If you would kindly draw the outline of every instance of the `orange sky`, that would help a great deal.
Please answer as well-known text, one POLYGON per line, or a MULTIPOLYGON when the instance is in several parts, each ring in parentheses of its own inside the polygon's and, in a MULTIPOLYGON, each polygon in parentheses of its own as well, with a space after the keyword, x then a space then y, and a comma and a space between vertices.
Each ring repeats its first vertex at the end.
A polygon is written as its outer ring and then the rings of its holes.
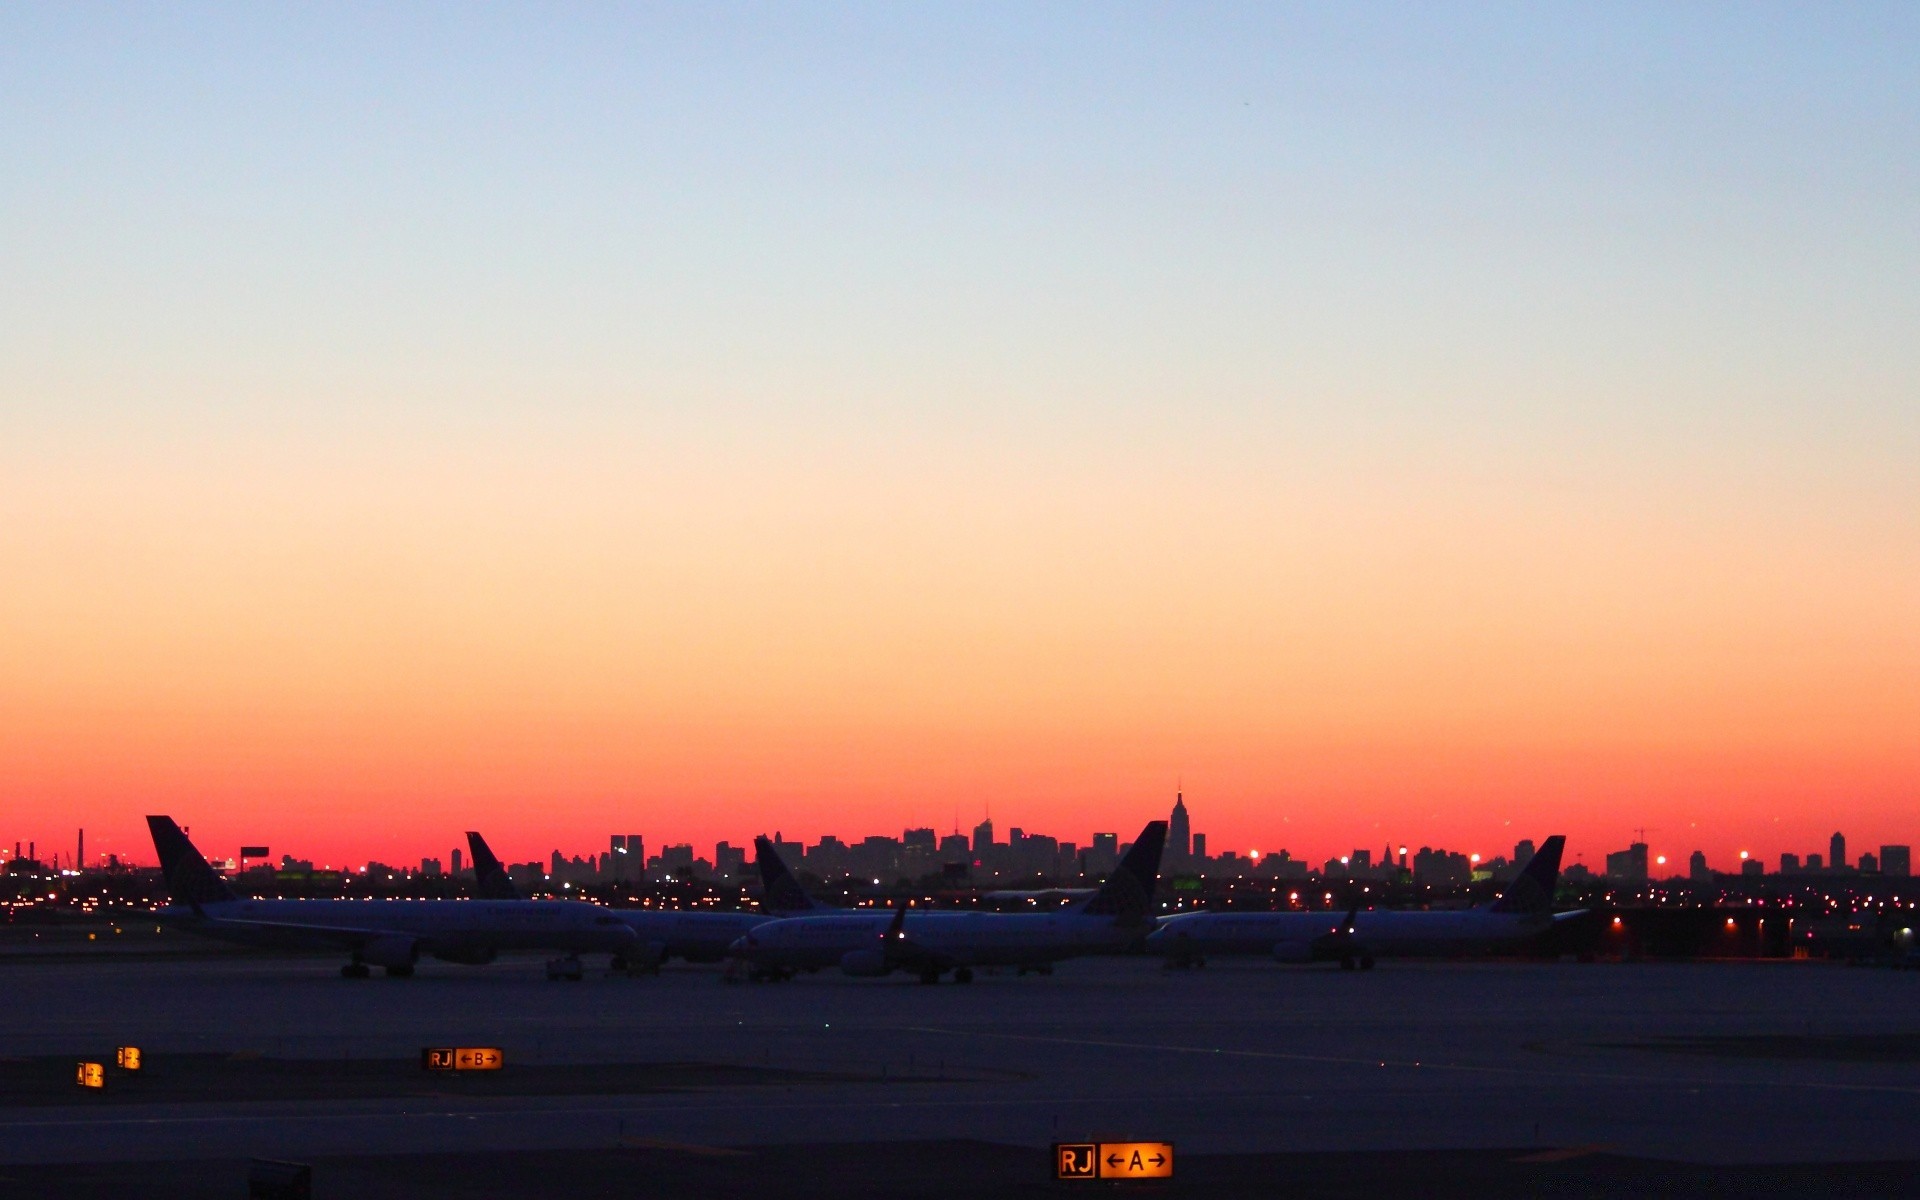
POLYGON ((1511 478, 1469 486, 1429 472, 1353 487, 1320 470, 1264 490, 1227 469, 1163 474, 1135 488, 1133 454, 1046 462, 1043 477, 936 458, 911 481, 824 450, 738 448, 633 481, 622 472, 630 446, 425 454, 417 471, 382 470, 381 455, 251 454, 223 445, 169 463, 48 461, 14 479, 10 562, 0 680, 0 754, 16 836, 64 847, 84 823, 94 850, 146 856, 139 815, 165 809, 201 831, 211 850, 252 839, 323 860, 443 853, 472 824, 518 856, 601 847, 612 830, 701 846, 776 829, 808 840, 980 819, 1081 840, 1095 827, 1130 834, 1182 785, 1213 846, 1324 856, 1392 840, 1492 853, 1557 830, 1592 864, 1644 825, 1661 853, 1807 850, 1844 827, 1860 848, 1909 839, 1920 739, 1920 567, 1876 549, 1891 532, 1710 510, 1661 515, 1654 500, 1598 485, 1558 498, 1511 478))

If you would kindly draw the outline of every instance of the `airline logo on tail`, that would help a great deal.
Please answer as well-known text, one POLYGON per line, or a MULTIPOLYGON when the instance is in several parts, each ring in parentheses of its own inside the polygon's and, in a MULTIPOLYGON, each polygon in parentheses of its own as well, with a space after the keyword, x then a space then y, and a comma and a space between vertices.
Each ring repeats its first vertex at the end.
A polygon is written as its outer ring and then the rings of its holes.
POLYGON ((467 834, 476 876, 477 894, 484 899, 518 900, 524 898, 518 887, 512 882, 500 860, 494 854, 480 833, 469 830, 467 834))
POLYGON ((826 907, 808 895, 780 856, 773 842, 763 834, 755 837, 756 863, 763 886, 762 906, 767 912, 784 914, 820 910, 826 907))
POLYGON ((1491 911, 1504 913, 1527 914, 1551 912, 1565 843, 1565 835, 1552 835, 1544 842, 1499 899, 1492 904, 1491 911))
POLYGON ((215 872, 177 824, 167 815, 149 815, 147 819, 168 890, 176 902, 198 908, 202 905, 236 900, 238 895, 215 872))
POLYGON ((1081 909, 1082 914, 1112 916, 1116 924, 1124 926, 1144 926, 1150 923, 1152 902, 1168 828, 1167 821, 1154 821, 1148 823, 1113 873, 1081 909))

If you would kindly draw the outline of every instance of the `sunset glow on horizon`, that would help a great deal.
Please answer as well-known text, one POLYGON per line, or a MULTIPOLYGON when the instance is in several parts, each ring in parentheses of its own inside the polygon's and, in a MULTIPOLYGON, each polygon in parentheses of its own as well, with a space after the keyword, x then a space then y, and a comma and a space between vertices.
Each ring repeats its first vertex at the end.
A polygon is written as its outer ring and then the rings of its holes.
POLYGON ((0 195, 0 632, 0 841, 152 862, 142 815, 172 813, 217 857, 246 842, 336 865, 442 856, 477 828, 511 861, 604 850, 610 832, 696 846, 994 823, 1081 842, 1165 816, 1179 787, 1211 846, 1323 859, 1393 843, 1496 855, 1557 832, 1590 868, 1642 829, 1675 869, 1697 848, 1718 868, 1820 848, 1837 828, 1859 850, 1920 839, 1920 248, 1916 81, 1880 27, 1916 32, 1910 9, 1743 20, 1738 9, 1631 15, 1400 11, 1485 69, 1435 77, 1411 33, 1253 7, 1186 22, 1145 10, 976 17, 862 8, 732 19, 702 10, 236 12, 56 8, 0 15, 0 130, 17 186, 0 195))

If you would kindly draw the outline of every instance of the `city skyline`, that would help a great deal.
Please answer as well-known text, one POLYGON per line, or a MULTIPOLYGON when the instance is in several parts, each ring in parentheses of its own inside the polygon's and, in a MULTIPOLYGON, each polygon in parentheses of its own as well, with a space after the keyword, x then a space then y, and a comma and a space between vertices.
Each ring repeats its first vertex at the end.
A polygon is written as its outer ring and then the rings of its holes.
MULTIPOLYGON (((711 865, 721 861, 717 847, 730 847, 735 864, 751 865, 753 837, 764 835, 796 854, 829 845, 857 853, 862 842, 891 842, 896 850, 922 836, 949 859, 954 841, 970 845, 977 855, 982 841, 1002 851, 1021 837, 1062 844, 1080 854, 1081 869, 1100 875, 1124 849, 1126 833, 1118 826, 1090 829, 1076 837, 1037 827, 997 823, 987 815, 971 827, 903 826, 900 834, 842 829, 797 834, 778 825, 708 841, 640 831, 598 835, 598 845, 555 841, 535 854, 484 829, 497 854, 508 862, 606 861, 599 856, 623 853, 629 840, 643 845, 640 870, 668 849, 711 865), (1105 838, 1107 853, 1089 863, 1086 854, 1105 838)), ((1711 870, 1735 875, 1745 868, 1772 874, 1831 869, 1836 862, 1852 869, 1890 849, 1901 851, 1899 873, 1904 875, 1909 835, 1857 838, 1853 854, 1845 850, 1850 836, 1840 829, 1798 847, 1765 853, 1745 848, 1719 859, 1696 844, 1686 849, 1637 840, 1652 831, 1635 829, 1632 842, 1589 854, 1569 844, 1565 863, 1596 874, 1657 879, 1687 876, 1696 856, 1711 870), (1616 871, 1615 864, 1638 856, 1638 868, 1616 871)), ((1168 873, 1189 869, 1195 864, 1283 858, 1317 873, 1325 865, 1356 855, 1374 864, 1429 851, 1456 855, 1475 864, 1516 861, 1554 829, 1526 833, 1503 845, 1454 845, 1440 839, 1377 839, 1317 853, 1278 841, 1241 847, 1213 838, 1203 824, 1194 828, 1182 792, 1175 797, 1166 863, 1168 873)), ((255 857, 259 866, 290 857, 332 869, 355 870, 371 862, 408 869, 429 859, 458 871, 465 853, 464 831, 441 848, 421 845, 409 853, 344 853, 330 856, 314 850, 311 839, 252 836, 234 842, 234 847, 267 845, 268 855, 255 857)), ((17 837, 10 851, 0 836, 0 863, 24 854, 23 847, 45 846, 41 861, 71 866, 85 841, 93 838, 87 866, 103 865, 110 856, 127 865, 150 865, 151 854, 106 842, 82 829, 67 843, 17 837)), ((198 834, 209 856, 229 861, 238 856, 219 842, 222 833, 198 834)))
POLYGON ((164 810, 226 842, 299 840, 320 856, 419 857, 475 826, 510 845, 581 845, 630 824, 694 841, 999 820, 1044 829, 1124 828, 1184 784, 1218 845, 1320 856, 1388 839, 1490 849, 1560 830, 1590 865, 1644 826, 1672 854, 1812 853, 1836 826, 1895 841, 1920 803, 1920 341, 1920 176, 1920 13, 1910 7, 1400 6, 1385 12, 1290 6, 712 9, 699 6, 93 6, 0 7, 0 397, 0 805, 25 838, 143 854, 141 816, 164 810))

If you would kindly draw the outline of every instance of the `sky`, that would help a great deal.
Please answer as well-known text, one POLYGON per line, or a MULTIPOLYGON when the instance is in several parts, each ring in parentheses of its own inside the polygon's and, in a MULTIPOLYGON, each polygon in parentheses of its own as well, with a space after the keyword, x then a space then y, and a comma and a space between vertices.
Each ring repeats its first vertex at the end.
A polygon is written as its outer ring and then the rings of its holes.
POLYGON ((1321 857, 1394 842, 1493 854, 1558 831, 1589 866, 1645 829, 1655 852, 1713 859, 1920 840, 1920 10, 1905 4, 812 5, 20 3, 0 12, 0 839, 152 861, 141 815, 168 811, 217 856, 250 842, 336 863, 442 856, 475 827, 510 859, 604 847, 610 831, 696 845, 997 822, 1079 841, 1164 816, 1178 788, 1214 847, 1321 857))

